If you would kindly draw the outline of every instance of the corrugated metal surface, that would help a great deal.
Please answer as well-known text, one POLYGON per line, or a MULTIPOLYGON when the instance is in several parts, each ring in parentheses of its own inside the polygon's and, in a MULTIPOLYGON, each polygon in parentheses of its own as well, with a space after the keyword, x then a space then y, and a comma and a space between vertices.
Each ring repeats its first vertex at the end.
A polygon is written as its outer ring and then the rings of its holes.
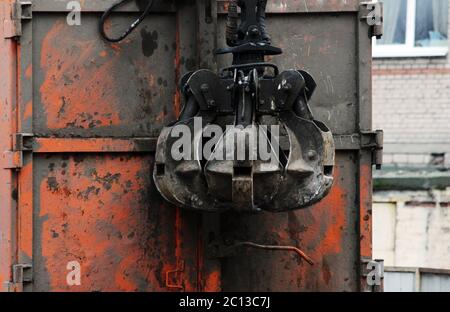
MULTIPOLYGON (((19 171, 1 170, 0 254, 0 282, 5 285, 11 280, 11 265, 15 263, 32 264, 34 281, 25 285, 25 290, 45 291, 182 290, 188 291, 245 290, 293 291, 310 290, 352 291, 361 289, 360 257, 371 257, 371 152, 360 150, 359 144, 338 142, 336 183, 330 196, 311 209, 281 214, 239 215, 200 215, 167 205, 158 194, 152 182, 153 140, 163 125, 178 116, 180 100, 176 86, 182 73, 200 67, 217 68, 213 54, 218 42, 223 46, 224 20, 220 14, 217 24, 205 24, 203 1, 170 1, 161 2, 138 30, 122 43, 110 45, 102 41, 97 32, 97 20, 101 11, 113 4, 111 0, 82 2, 82 26, 67 26, 64 0, 33 0, 33 19, 24 23, 19 45, 9 39, 1 39, 1 72, 9 73, 0 86, 2 112, 0 146, 4 151, 11 151, 14 133, 29 133, 32 151, 24 151, 23 166, 19 171), (222 260, 209 258, 205 251, 208 243, 224 235, 259 243, 299 246, 317 262, 312 268, 289 253, 248 250, 222 260), (82 281, 80 287, 66 284, 67 262, 76 260, 81 263, 82 281)), ((286 1, 271 3, 269 21, 273 41, 284 49, 285 55, 272 59, 283 68, 305 68, 318 80, 318 90, 312 103, 315 115, 329 125, 334 134, 355 138, 363 131, 371 131, 371 44, 366 23, 359 20, 359 1, 286 1)), ((129 5, 107 26, 116 31, 127 24, 137 7, 129 5)), ((2 6, 2 15, 7 16, 7 6, 2 6)))

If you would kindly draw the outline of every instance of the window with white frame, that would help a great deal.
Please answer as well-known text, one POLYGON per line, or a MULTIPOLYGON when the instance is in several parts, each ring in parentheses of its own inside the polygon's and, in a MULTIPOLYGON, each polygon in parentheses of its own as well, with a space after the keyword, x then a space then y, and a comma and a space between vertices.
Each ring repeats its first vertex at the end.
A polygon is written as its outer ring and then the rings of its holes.
POLYGON ((415 57, 438 56, 445 56, 448 51, 448 0, 383 0, 383 7, 384 29, 382 38, 378 40, 374 39, 374 48, 373 53, 374 57, 415 57))

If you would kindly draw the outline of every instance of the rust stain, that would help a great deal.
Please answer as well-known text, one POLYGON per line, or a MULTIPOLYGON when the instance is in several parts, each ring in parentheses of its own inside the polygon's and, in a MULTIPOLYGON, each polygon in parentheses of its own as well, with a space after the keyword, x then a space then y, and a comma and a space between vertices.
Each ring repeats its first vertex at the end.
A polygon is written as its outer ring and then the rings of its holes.
POLYGON ((175 220, 175 234, 176 232, 175 241, 175 257, 177 261, 175 262, 178 262, 181 258, 181 242, 182 244, 181 229, 182 225, 181 223, 182 221, 180 213, 180 208, 177 207, 176 209, 175 220))
POLYGON ((304 229, 300 229, 298 235, 304 241, 313 246, 313 251, 314 255, 309 255, 315 260, 324 255, 340 254, 343 249, 343 238, 347 225, 346 207, 350 204, 347 199, 348 194, 344 184, 343 186, 338 182, 341 175, 340 168, 335 166, 335 183, 329 195, 309 210, 300 212, 300 220, 305 213, 310 217, 303 217, 309 220, 310 225, 306 224, 304 229))
POLYGON ((372 184, 369 178, 372 174, 372 169, 370 165, 361 165, 360 168, 360 216, 359 215, 360 223, 360 253, 362 257, 372 257, 372 215, 371 211, 372 207, 372 198, 371 194, 372 190, 372 184))
POLYGON ((321 221, 327 224, 327 228, 324 238, 320 244, 319 249, 321 249, 323 253, 321 254, 328 254, 333 253, 338 254, 342 252, 342 241, 343 231, 346 224, 345 206, 346 202, 343 199, 345 195, 344 191, 339 187, 335 187, 326 201, 330 204, 328 208, 333 211, 333 213, 329 212, 323 215, 321 221))
POLYGON ((25 73, 25 77, 28 79, 30 79, 32 75, 32 65, 30 65, 26 68, 25 73))
POLYGON ((165 119, 166 115, 165 111, 162 111, 157 115, 156 120, 158 122, 163 122, 165 119))
MULTIPOLYGON (((178 17, 177 18, 177 24, 175 37, 176 45, 175 58, 174 62, 175 70, 175 85, 177 86, 180 80, 181 76, 180 72, 181 70, 180 44, 180 33, 178 17)), ((174 98, 174 103, 173 107, 176 118, 178 118, 180 114, 181 108, 180 99, 181 99, 180 95, 180 91, 179 88, 176 88, 174 98)))
POLYGON ((213 292, 220 291, 221 283, 221 272, 218 270, 216 270, 211 272, 206 276, 204 284, 203 291, 209 292, 213 292))
POLYGON ((30 101, 26 103, 25 108, 23 112, 23 114, 22 119, 25 120, 32 118, 33 109, 32 102, 33 101, 30 101))
POLYGON ((161 228, 170 229, 170 213, 162 214, 160 221, 149 219, 156 207, 147 201, 151 158, 137 156, 101 156, 91 156, 81 159, 77 156, 65 157, 52 157, 48 159, 49 175, 40 182, 39 218, 42 223, 39 240, 42 242, 41 255, 49 276, 50 290, 109 291, 164 290, 164 281, 162 277, 170 258, 171 244, 167 243, 170 238, 170 230, 166 233, 161 228), (67 272, 65 264, 72 260, 80 261, 82 273, 82 285, 69 288, 65 280, 67 272))
POLYGON ((322 277, 326 284, 328 285, 330 283, 331 275, 330 268, 327 261, 325 259, 322 264, 322 277))
POLYGON ((22 167, 19 173, 19 203, 18 207, 19 211, 19 224, 20 230, 19 243, 21 255, 19 256, 24 256, 29 259, 32 259, 33 247, 33 194, 32 171, 33 169, 31 161, 22 167))
POLYGON ((114 66, 118 61, 117 55, 105 61, 98 61, 92 57, 97 40, 71 40, 67 33, 66 25, 61 21, 57 21, 44 38, 42 44, 40 66, 46 76, 40 88, 41 100, 47 115, 47 122, 50 129, 63 129, 69 127, 86 128, 121 124, 117 107, 117 97, 114 78, 114 66), (69 45, 72 49, 65 49, 69 45))

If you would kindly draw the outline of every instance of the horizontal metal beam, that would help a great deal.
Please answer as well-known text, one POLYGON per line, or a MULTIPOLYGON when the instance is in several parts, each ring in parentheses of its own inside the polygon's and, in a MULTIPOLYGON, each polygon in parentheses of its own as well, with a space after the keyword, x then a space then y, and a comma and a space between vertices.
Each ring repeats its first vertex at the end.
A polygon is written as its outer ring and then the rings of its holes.
POLYGON ((353 134, 349 135, 335 135, 333 136, 335 143, 335 149, 338 150, 357 150, 361 149, 361 135, 359 134, 353 134))
POLYGON ((422 174, 418 173, 414 174, 410 174, 402 172, 402 175, 376 176, 374 178, 374 184, 373 188, 377 191, 409 191, 428 190, 433 189, 444 190, 450 186, 450 174, 443 172, 437 172, 433 174, 422 174))
MULTIPOLYGON (((358 12, 360 1, 358 0, 334 1, 328 0, 324 1, 310 0, 301 0, 296 1, 288 0, 268 0, 266 12, 269 13, 322 13, 331 12, 341 13, 348 12, 358 12)), ((218 6, 218 13, 223 14, 227 12, 227 7, 229 0, 217 0, 218 6)))
MULTIPOLYGON (((69 12, 68 3, 73 2, 70 0, 35 0, 32 4, 32 12, 69 12)), ((90 0, 88 1, 80 1, 81 8, 81 12, 103 12, 109 8, 113 5, 119 1, 115 0, 90 0)), ((152 8, 152 12, 157 13, 172 12, 176 12, 175 0, 155 0, 155 3, 152 8)), ((134 1, 131 1, 113 11, 118 12, 126 12, 133 13, 140 12, 140 10, 134 1)))
POLYGON ((155 138, 129 138, 125 139, 117 138, 35 138, 32 139, 32 153, 76 153, 74 152, 82 153, 107 153, 130 152, 155 152, 157 139, 155 138))
MULTIPOLYGON (((269 1, 267 7, 267 13, 309 13, 334 12, 338 13, 351 12, 359 12, 359 0, 333 1, 301 0, 303 1, 276 0, 278 1, 269 1)), ((40 0, 33 1, 32 12, 68 12, 67 4, 72 0, 40 0)), ((93 0, 89 1, 81 1, 81 12, 103 12, 118 1, 113 0, 93 0)), ((176 1, 187 1, 185 0, 155 0, 156 2, 151 11, 157 13, 170 12, 176 12, 176 1)), ((131 13, 140 11, 134 1, 130 1, 130 3, 124 5, 116 10, 116 12, 127 12, 131 13)), ((225 14, 227 11, 228 0, 217 0, 218 14, 225 14)))
MULTIPOLYGON (((145 138, 55 138, 33 137, 28 139, 31 142, 30 149, 33 153, 69 153, 73 152, 88 153, 126 152, 156 152, 157 138, 153 137, 145 138)), ((336 150, 343 151, 357 150, 361 149, 361 138, 357 133, 352 135, 338 135, 334 136, 336 150)))

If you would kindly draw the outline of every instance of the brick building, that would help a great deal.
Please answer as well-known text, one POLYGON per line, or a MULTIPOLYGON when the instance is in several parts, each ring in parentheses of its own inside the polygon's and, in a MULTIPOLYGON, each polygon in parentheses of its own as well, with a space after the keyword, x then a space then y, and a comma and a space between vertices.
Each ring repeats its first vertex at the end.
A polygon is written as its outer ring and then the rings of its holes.
POLYGON ((384 0, 384 37, 374 45, 373 82, 374 127, 385 130, 384 159, 384 170, 375 173, 374 213, 374 256, 385 259, 386 266, 424 267, 446 269, 450 269, 450 67, 448 29, 449 4, 447 0, 384 0))

